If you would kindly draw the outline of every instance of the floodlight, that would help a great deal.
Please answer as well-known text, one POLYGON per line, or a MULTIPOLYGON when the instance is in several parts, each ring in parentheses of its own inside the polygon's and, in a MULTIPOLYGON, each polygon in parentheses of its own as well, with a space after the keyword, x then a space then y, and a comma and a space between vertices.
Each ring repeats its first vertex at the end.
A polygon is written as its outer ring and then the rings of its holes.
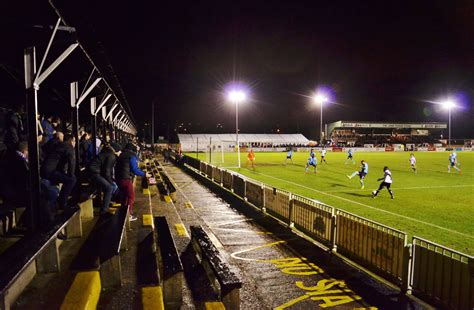
POLYGON ((322 104, 328 101, 328 98, 322 94, 318 93, 313 96, 313 101, 318 104, 322 104))
POLYGON ((456 106, 455 102, 449 99, 448 100, 441 102, 441 105, 444 107, 442 108, 449 109, 454 108, 456 106))
POLYGON ((245 92, 241 90, 231 90, 228 94, 227 96, 230 102, 237 103, 243 102, 246 100, 247 96, 245 92))

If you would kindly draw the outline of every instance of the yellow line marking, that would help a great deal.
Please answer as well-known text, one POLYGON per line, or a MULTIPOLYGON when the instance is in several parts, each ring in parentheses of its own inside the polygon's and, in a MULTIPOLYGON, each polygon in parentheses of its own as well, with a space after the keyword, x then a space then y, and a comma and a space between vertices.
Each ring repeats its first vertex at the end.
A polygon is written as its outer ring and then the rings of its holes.
POLYGON ((194 209, 193 208, 193 206, 191 202, 189 201, 184 204, 184 208, 194 209))
POLYGON ((97 306, 101 291, 101 285, 100 276, 98 271, 91 271, 87 272, 78 272, 61 306, 60 310, 79 309, 95 309, 97 306))
POLYGON ((166 195, 164 197, 165 202, 169 203, 173 201, 172 200, 170 196, 166 195))
POLYGON ((359 308, 353 308, 353 310, 378 310, 378 308, 376 307, 368 307, 366 308, 363 307, 359 308))
POLYGON ((189 236, 186 229, 184 225, 179 223, 180 224, 175 224, 175 228, 179 236, 186 237, 188 237, 189 236))
POLYGON ((152 287, 143 287, 141 290, 142 305, 144 310, 152 309, 156 310, 154 309, 160 310, 165 309, 163 299, 163 294, 161 286, 154 286, 152 287))
POLYGON ((120 207, 122 205, 119 203, 117 203, 113 202, 115 203, 111 203, 111 207, 116 208, 120 207))
POLYGON ((150 191, 147 187, 146 189, 142 189, 142 193, 145 194, 150 194, 150 191))
POLYGON ((142 219, 142 225, 144 226, 148 226, 153 227, 153 219, 152 214, 143 214, 142 219))
POLYGON ((243 250, 232 253, 231 256, 232 258, 246 261, 250 261, 267 262, 267 260, 256 259, 244 258, 237 256, 238 255, 244 253, 250 252, 256 250, 281 244, 286 243, 286 241, 281 240, 276 242, 268 243, 266 244, 253 247, 243 250))
POLYGON ((224 310, 226 309, 223 303, 221 302, 205 302, 205 309, 208 310, 224 310))

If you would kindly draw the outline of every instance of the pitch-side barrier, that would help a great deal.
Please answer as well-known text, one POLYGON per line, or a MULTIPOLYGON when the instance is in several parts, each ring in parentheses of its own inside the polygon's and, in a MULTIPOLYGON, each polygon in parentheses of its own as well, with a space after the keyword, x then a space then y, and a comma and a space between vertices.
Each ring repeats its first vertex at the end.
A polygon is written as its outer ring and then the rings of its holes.
POLYGON ((281 222, 315 240, 335 252, 382 277, 396 285, 404 292, 413 294, 440 307, 458 309, 474 309, 474 257, 453 250, 424 239, 413 237, 411 245, 407 243, 407 234, 398 230, 302 196, 296 195, 284 190, 272 187, 250 179, 233 171, 222 169, 185 155, 180 162, 246 201, 253 206, 277 219, 281 222))

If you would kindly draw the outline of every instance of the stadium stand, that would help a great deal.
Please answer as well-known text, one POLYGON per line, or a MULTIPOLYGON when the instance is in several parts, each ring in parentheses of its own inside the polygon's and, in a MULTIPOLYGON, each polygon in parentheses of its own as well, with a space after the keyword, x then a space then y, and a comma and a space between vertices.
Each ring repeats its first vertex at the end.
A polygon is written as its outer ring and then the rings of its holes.
POLYGON ((332 145, 342 146, 349 145, 357 147, 362 147, 365 145, 382 146, 390 144, 412 144, 419 145, 425 143, 432 144, 439 143, 443 135, 443 131, 447 129, 447 124, 432 122, 428 123, 406 122, 390 123, 384 122, 339 121, 328 124, 328 134, 332 145))

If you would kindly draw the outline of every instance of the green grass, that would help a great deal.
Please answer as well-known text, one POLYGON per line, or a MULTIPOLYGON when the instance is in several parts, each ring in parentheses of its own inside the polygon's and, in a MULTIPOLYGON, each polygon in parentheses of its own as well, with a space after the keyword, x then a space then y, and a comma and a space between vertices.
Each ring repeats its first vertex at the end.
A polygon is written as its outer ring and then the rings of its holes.
MULTIPOLYGON (((361 216, 408 233, 410 237, 415 235, 474 256, 474 153, 466 152, 458 152, 458 158, 463 175, 459 175, 453 168, 450 174, 447 173, 448 152, 424 152, 416 153, 418 173, 414 174, 410 168, 408 158, 410 153, 354 153, 355 165, 345 163, 346 153, 328 153, 326 157, 328 164, 318 164, 318 174, 310 173, 306 174, 304 168, 309 153, 294 153, 293 164, 284 165, 286 153, 256 153, 256 170, 229 168, 248 177, 272 186, 287 190, 296 194, 315 199, 332 206, 361 216), (392 189, 396 198, 392 201, 385 188, 375 199, 371 199, 371 191, 378 188, 379 183, 377 179, 383 177, 383 168, 386 164, 390 168, 393 178, 392 189), (358 176, 350 180, 345 176, 359 169, 361 159, 365 159, 369 165, 369 172, 366 177, 364 190, 360 189, 358 176)), ((226 153, 224 166, 236 166, 238 156, 234 153, 226 153)), ((242 167, 245 167, 247 153, 242 153, 241 157, 242 167)), ((200 154, 199 158, 206 161, 207 154, 200 154)), ((318 162, 321 154, 317 154, 318 162)))

